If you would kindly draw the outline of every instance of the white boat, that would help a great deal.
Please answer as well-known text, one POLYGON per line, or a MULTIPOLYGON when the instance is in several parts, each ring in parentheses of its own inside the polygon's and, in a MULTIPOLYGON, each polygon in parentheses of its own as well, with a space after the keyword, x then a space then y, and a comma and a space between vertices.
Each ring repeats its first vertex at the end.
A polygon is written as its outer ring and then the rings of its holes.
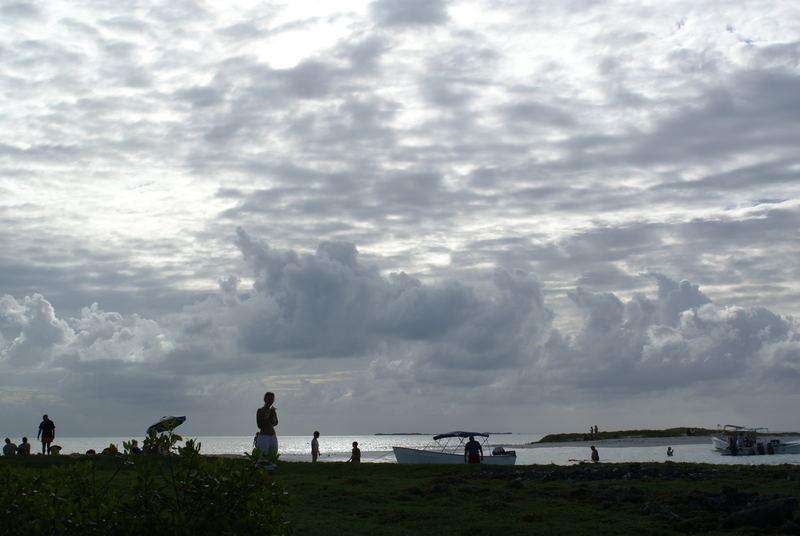
POLYGON ((768 428, 752 428, 733 425, 724 425, 722 437, 711 437, 713 447, 723 455, 737 455, 741 456, 781 454, 800 454, 800 440, 783 443, 779 438, 763 437, 768 432, 768 428))
POLYGON ((397 463, 406 464, 465 464, 464 448, 467 439, 471 437, 478 439, 481 444, 484 455, 481 463, 497 465, 514 465, 516 461, 516 453, 512 450, 506 450, 502 447, 497 446, 490 450, 488 443, 489 434, 458 431, 433 436, 432 441, 422 449, 397 446, 392 446, 397 463))

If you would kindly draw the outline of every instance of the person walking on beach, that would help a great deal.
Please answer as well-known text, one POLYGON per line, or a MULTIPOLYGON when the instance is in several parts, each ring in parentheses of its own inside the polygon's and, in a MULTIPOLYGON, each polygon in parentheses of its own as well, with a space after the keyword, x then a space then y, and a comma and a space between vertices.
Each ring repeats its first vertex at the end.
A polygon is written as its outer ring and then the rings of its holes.
POLYGON ((31 445, 28 441, 28 437, 23 437, 21 443, 17 447, 17 455, 30 455, 31 451, 31 445))
POLYGON ((42 445, 42 454, 50 454, 51 449, 50 447, 52 442, 55 437, 55 431, 56 427, 53 421, 45 414, 41 423, 40 423, 37 435, 37 439, 41 439, 42 445))
POLYGON ((351 456, 348 460, 348 462, 357 463, 361 463, 361 452, 358 446, 358 442, 354 441, 352 444, 352 451, 351 456))
POLYGON ((311 448, 312 462, 316 462, 319 456, 319 444, 318 439, 320 435, 319 431, 313 431, 313 438, 311 442, 311 448))
POLYGON ((17 449, 17 445, 12 442, 10 438, 6 437, 5 440, 5 444, 3 447, 3 456, 9 456, 16 455, 17 449))
POLYGON ((599 462, 600 458, 599 459, 599 454, 595 446, 591 445, 593 446, 590 446, 591 452, 591 458, 592 462, 597 463, 599 462))
POLYGON ((257 425, 259 429, 255 439, 255 446, 265 454, 269 454, 270 451, 277 453, 278 449, 278 443, 275 428, 278 424, 276 409, 273 405, 276 395, 272 392, 266 392, 264 396, 264 405, 258 409, 256 415, 257 425))
POLYGON ((470 464, 479 464, 483 459, 483 454, 482 447, 479 442, 474 439, 474 436, 470 436, 468 441, 465 445, 465 450, 464 455, 465 463, 470 464))

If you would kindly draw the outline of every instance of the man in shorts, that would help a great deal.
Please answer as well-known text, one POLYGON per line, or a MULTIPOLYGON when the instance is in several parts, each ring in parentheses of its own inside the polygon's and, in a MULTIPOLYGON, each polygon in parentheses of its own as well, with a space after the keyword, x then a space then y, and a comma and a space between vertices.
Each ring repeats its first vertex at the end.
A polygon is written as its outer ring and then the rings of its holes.
POLYGON ((258 409, 256 414, 257 424, 259 430, 254 441, 256 448, 260 449, 265 455, 271 452, 277 453, 278 449, 278 443, 275 428, 278 424, 278 420, 276 410, 274 406, 275 396, 274 392, 267 392, 264 396, 264 405, 258 409))
POLYGON ((55 437, 55 429, 56 427, 53 421, 49 419, 48 415, 45 414, 41 423, 40 423, 37 435, 37 439, 41 439, 42 445, 42 454, 50 454, 51 449, 50 446, 55 437))

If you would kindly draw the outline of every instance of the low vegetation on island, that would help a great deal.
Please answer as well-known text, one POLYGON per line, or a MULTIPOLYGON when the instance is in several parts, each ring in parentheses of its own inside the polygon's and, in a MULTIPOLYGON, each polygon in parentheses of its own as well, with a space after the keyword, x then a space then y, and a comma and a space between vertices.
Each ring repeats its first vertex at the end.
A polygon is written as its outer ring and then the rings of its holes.
POLYGON ((573 433, 551 434, 545 436, 536 443, 545 443, 609 439, 642 438, 665 438, 685 436, 707 436, 720 432, 714 429, 683 427, 658 430, 645 429, 640 430, 599 431, 595 434, 583 433, 573 433))

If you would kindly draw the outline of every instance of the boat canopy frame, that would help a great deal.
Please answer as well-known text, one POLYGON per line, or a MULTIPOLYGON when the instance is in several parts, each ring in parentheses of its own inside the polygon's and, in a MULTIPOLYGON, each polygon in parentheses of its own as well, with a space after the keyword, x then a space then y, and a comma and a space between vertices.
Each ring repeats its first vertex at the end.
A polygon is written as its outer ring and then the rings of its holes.
POLYGON ((488 447, 489 434, 485 433, 480 433, 461 431, 455 431, 446 433, 434 435, 431 442, 428 443, 423 450, 428 450, 441 453, 454 452, 464 446, 469 437, 481 438, 480 442, 482 447, 488 447))

